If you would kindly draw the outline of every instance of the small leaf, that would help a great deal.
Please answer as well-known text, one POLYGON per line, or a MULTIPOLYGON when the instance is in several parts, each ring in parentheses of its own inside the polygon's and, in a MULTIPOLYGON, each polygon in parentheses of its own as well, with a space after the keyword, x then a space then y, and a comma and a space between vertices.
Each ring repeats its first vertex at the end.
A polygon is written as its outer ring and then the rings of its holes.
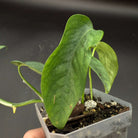
POLYGON ((12 61, 11 62, 11 63, 17 66, 23 65, 24 63, 18 60, 14 60, 12 61))
POLYGON ((40 63, 41 62, 37 62, 31 61, 32 62, 28 61, 23 63, 26 65, 28 66, 26 67, 28 67, 37 73, 41 75, 42 73, 43 67, 44 69, 44 64, 40 63))
POLYGON ((104 42, 99 42, 96 48, 96 51, 98 54, 99 59, 101 63, 102 63, 106 70, 108 74, 110 81, 110 86, 109 84, 106 90, 106 93, 110 93, 109 92, 111 88, 115 78, 118 72, 118 61, 115 51, 110 47, 112 46, 110 46, 104 42))
POLYGON ((88 69, 91 58, 91 53, 89 49, 89 47, 93 47, 94 46, 102 39, 103 35, 103 31, 99 30, 94 30, 92 24, 90 20, 87 16, 77 14, 70 17, 67 23, 61 40, 59 45, 58 46, 46 61, 43 72, 42 71, 41 86, 42 96, 44 100, 45 107, 48 114, 48 116, 51 121, 53 125, 60 129, 62 129, 65 125, 73 109, 84 92, 86 81, 88 69))
POLYGON ((0 49, 2 49, 6 47, 7 46, 1 45, 0 44, 0 49))
POLYGON ((110 79, 107 71, 103 64, 97 59, 94 57, 92 57, 91 60, 90 65, 89 63, 90 68, 94 71, 101 80, 104 85, 105 89, 105 91, 108 91, 110 88, 111 83, 110 85, 110 79))
POLYGON ((17 66, 25 66, 32 70, 41 75, 42 73, 42 69, 43 71, 44 64, 43 64, 39 62, 31 61, 23 62, 16 60, 12 61, 13 64, 17 66))

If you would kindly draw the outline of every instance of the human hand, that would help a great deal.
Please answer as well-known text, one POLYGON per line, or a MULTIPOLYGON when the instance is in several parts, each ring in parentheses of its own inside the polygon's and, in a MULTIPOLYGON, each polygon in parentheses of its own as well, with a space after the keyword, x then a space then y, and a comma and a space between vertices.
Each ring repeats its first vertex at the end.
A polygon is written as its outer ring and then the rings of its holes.
POLYGON ((46 138, 44 132, 42 128, 38 128, 36 129, 29 130, 24 134, 23 138, 46 138))

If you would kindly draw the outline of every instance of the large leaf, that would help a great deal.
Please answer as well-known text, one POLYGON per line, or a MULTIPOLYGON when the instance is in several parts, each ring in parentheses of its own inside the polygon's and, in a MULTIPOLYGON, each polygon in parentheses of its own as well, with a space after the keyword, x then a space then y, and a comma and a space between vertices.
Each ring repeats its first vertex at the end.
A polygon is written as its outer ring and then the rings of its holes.
POLYGON ((104 86, 106 92, 107 91, 110 89, 110 84, 111 86, 109 75, 105 67, 104 66, 97 58, 93 57, 92 56, 91 61, 89 65, 91 69, 95 72, 102 82, 104 86))
POLYGON ((42 73, 41 84, 42 97, 43 97, 46 110, 48 114, 48 116, 51 121, 53 125, 60 129, 62 129, 65 125, 73 109, 78 101, 82 95, 83 94, 86 82, 87 73, 89 65, 91 58, 91 53, 89 49, 89 47, 94 46, 102 39, 103 35, 103 31, 98 30, 98 31, 94 30, 92 24, 90 20, 87 16, 77 14, 70 17, 66 25, 65 30, 60 43, 53 53, 50 56, 47 60, 45 64, 44 69, 42 73))
POLYGON ((103 65, 105 68, 107 72, 109 77, 110 83, 108 83, 108 88, 107 86, 105 90, 107 94, 108 92, 109 94, 109 92, 111 88, 113 83, 118 71, 118 60, 115 52, 109 45, 104 42, 99 42, 96 48, 96 53, 97 51, 98 55, 100 61, 103 65))
POLYGON ((28 61, 24 62, 17 60, 15 60, 11 62, 13 63, 13 64, 17 66, 25 66, 32 70, 41 75, 42 73, 42 69, 43 71, 44 64, 43 64, 39 62, 33 61, 28 61))

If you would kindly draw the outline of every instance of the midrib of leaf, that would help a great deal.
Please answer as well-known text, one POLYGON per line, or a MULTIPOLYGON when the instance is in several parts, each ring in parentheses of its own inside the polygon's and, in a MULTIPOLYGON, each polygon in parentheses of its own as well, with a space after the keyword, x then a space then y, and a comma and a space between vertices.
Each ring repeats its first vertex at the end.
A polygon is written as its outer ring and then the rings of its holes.
MULTIPOLYGON (((72 45, 76 45, 76 47, 72 50, 74 51, 70 50, 72 51, 71 55, 69 52, 68 55, 66 55, 66 61, 68 61, 69 62, 65 64, 68 64, 68 68, 70 68, 71 66, 71 69, 69 69, 65 70, 65 73, 66 75, 62 77, 64 78, 66 79, 64 80, 69 79, 68 81, 69 82, 65 84, 68 86, 62 86, 64 87, 68 87, 66 88, 72 87, 72 89, 74 89, 73 86, 69 85, 74 83, 71 83, 72 80, 71 79, 72 74, 74 74, 73 70, 72 72, 72 63, 75 58, 77 49, 79 48, 80 50, 82 48, 80 44, 80 43, 85 35, 91 30, 92 29, 88 30, 85 32, 81 38, 82 39, 77 39, 79 40, 75 43, 77 44, 70 44, 72 45), (70 58, 71 60, 70 61, 68 60, 67 59, 70 58)), ((76 93, 73 93, 74 96, 75 97, 71 97, 75 99, 77 98, 77 99, 78 99, 78 96, 76 98, 76 94, 75 96, 74 94, 76 93)), ((62 63, 57 66, 57 67, 61 66, 62 63)), ((61 98, 61 103, 63 99, 64 101, 64 97, 62 100, 61 98)), ((67 104, 69 103, 65 103, 68 101, 64 102, 62 102, 67 104)), ((79 98, 82 96, 80 94, 80 97, 79 98)), ((75 106, 75 105, 76 104, 72 105, 75 106)), ((63 71, 62 73, 64 74, 63 71)), ((48 107, 47 109, 49 110, 48 107)), ((61 54, 60 52, 59 54, 61 54)), ((61 77, 60 79, 62 79, 61 77)), ((58 79, 57 81, 59 81, 58 79)), ((45 96, 47 96, 46 94, 45 96)), ((76 100, 74 100, 76 101, 78 101, 76 100)), ((71 47, 72 49, 72 46, 71 47)), ((73 107, 72 108, 73 110, 73 107)))
MULTIPOLYGON (((64 75, 59 79, 66 78, 64 79, 70 78, 70 80, 68 84, 68 88, 70 85, 71 83, 72 85, 71 81, 72 81, 71 77, 72 79, 72 74, 76 71, 73 66, 73 61, 76 59, 78 59, 78 56, 76 56, 77 54, 77 50, 78 52, 81 48, 85 48, 82 46, 81 47, 81 42, 83 38, 87 35, 87 33, 93 30, 91 27, 90 29, 86 31, 76 43, 77 43, 77 46, 73 49, 72 54, 68 54, 70 55, 70 58, 68 57, 70 60, 67 60, 66 65, 67 63, 68 64, 68 68, 65 72, 66 75, 64 75)), ((62 65, 62 64, 66 64, 65 63, 62 63, 58 65, 58 67, 62 65)), ((67 86, 63 86, 61 87, 65 87, 67 86)), ((76 97, 75 95, 74 98, 76 97)))
MULTIPOLYGON (((79 40, 75 43, 77 44, 72 44, 74 45, 78 44, 77 45, 73 50, 71 49, 70 51, 74 54, 70 54, 70 52, 67 52, 68 56, 65 56, 69 58, 65 58, 68 60, 65 61, 60 63, 55 69, 63 64, 65 64, 64 62, 66 62, 67 65, 68 62, 68 65, 69 69, 72 65, 72 63, 76 54, 77 50, 80 45, 80 43, 85 35, 90 31, 93 29, 89 27, 90 29, 85 32, 81 37, 81 38, 76 40, 79 40)), ((66 77, 70 75, 71 74, 71 70, 67 70, 66 74, 68 75, 64 76, 62 77, 66 77), (67 74, 67 72, 68 72, 68 73, 67 74)), ((61 47, 60 43, 59 46, 60 47, 61 47)), ((61 41, 62 43, 62 38, 61 41)), ((64 35, 63 34, 63 36, 64 36, 64 35)), ((71 47, 72 47, 72 46, 71 45, 71 47)))
MULTIPOLYGON (((69 60, 66 60, 66 65, 67 63, 68 65, 68 69, 65 70, 65 71, 60 78, 61 79, 65 78, 66 79, 70 78, 70 80, 68 84, 67 83, 68 86, 69 87, 71 83, 71 80, 72 76, 71 78, 72 74, 76 71, 74 71, 75 69, 74 68, 73 66, 73 62, 76 56, 77 58, 79 57, 75 55, 77 55, 77 51, 79 51, 82 47, 80 43, 81 43, 82 39, 86 36, 84 35, 87 35, 88 32, 92 30, 93 29, 90 29, 86 31, 76 43, 77 43, 77 45, 73 50, 73 52, 71 49, 72 53, 71 55, 68 51, 69 56, 67 56, 69 60), (79 47, 79 50, 78 49, 79 47), (73 69, 72 71, 73 68, 74 70, 73 69)), ((55 71, 57 67, 58 68, 60 65, 61 67, 63 63, 64 66, 65 63, 63 62, 57 66, 55 69, 55 71)), ((67 87, 67 86, 60 86, 63 87, 67 87)), ((59 81, 58 79, 57 81, 59 81)), ((75 96, 74 97, 75 99, 75 96)))
MULTIPOLYGON (((84 36, 85 38, 85 34, 86 36, 88 32, 93 30, 91 29, 90 29, 85 32, 77 43, 78 43, 73 52, 71 53, 73 53, 70 59, 72 60, 68 60, 71 62, 68 63, 70 71, 69 69, 67 75, 65 77, 69 78, 67 76, 71 76, 72 74, 72 70, 70 70, 75 68, 71 66, 73 66, 73 62, 75 58, 75 57, 79 57, 75 55, 77 55, 78 47, 80 47, 80 49, 83 48, 79 46, 82 44, 80 44, 83 38, 84 36)), ((63 77, 64 77, 64 76, 63 75, 63 77)), ((70 77, 70 78, 71 78, 72 77, 70 77)))

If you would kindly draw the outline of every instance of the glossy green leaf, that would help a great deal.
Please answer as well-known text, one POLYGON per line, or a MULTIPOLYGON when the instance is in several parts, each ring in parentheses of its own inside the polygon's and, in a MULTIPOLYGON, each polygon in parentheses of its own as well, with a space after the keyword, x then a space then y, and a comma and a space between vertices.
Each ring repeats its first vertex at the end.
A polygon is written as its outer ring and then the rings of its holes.
POLYGON ((18 60, 16 60, 12 61, 13 64, 17 66, 25 66, 32 70, 41 75, 42 73, 42 69, 43 71, 44 64, 40 63, 41 62, 30 61, 22 62, 18 60))
POLYGON ((73 109, 83 93, 85 88, 86 80, 89 64, 91 60, 91 52, 88 47, 93 47, 102 39, 103 35, 103 31, 98 30, 94 30, 92 24, 90 20, 87 16, 77 14, 70 17, 67 23, 60 43, 53 53, 49 57, 46 62, 42 73, 41 84, 42 97, 43 97, 46 110, 48 114, 49 119, 50 119, 53 125, 60 129, 62 129, 65 125, 73 109))
POLYGON ((109 82, 108 87, 105 88, 106 93, 110 93, 109 92, 111 88, 115 78, 118 72, 118 61, 115 51, 110 47, 112 46, 110 46, 104 42, 99 42, 96 48, 96 51, 98 54, 99 59, 101 63, 102 63, 106 70, 108 74, 110 80, 110 84, 109 82))
POLYGON ((91 61, 89 65, 91 69, 95 72, 102 82, 104 86, 105 90, 106 91, 110 89, 110 84, 111 86, 109 75, 105 67, 104 66, 97 58, 93 57, 92 56, 91 61))

